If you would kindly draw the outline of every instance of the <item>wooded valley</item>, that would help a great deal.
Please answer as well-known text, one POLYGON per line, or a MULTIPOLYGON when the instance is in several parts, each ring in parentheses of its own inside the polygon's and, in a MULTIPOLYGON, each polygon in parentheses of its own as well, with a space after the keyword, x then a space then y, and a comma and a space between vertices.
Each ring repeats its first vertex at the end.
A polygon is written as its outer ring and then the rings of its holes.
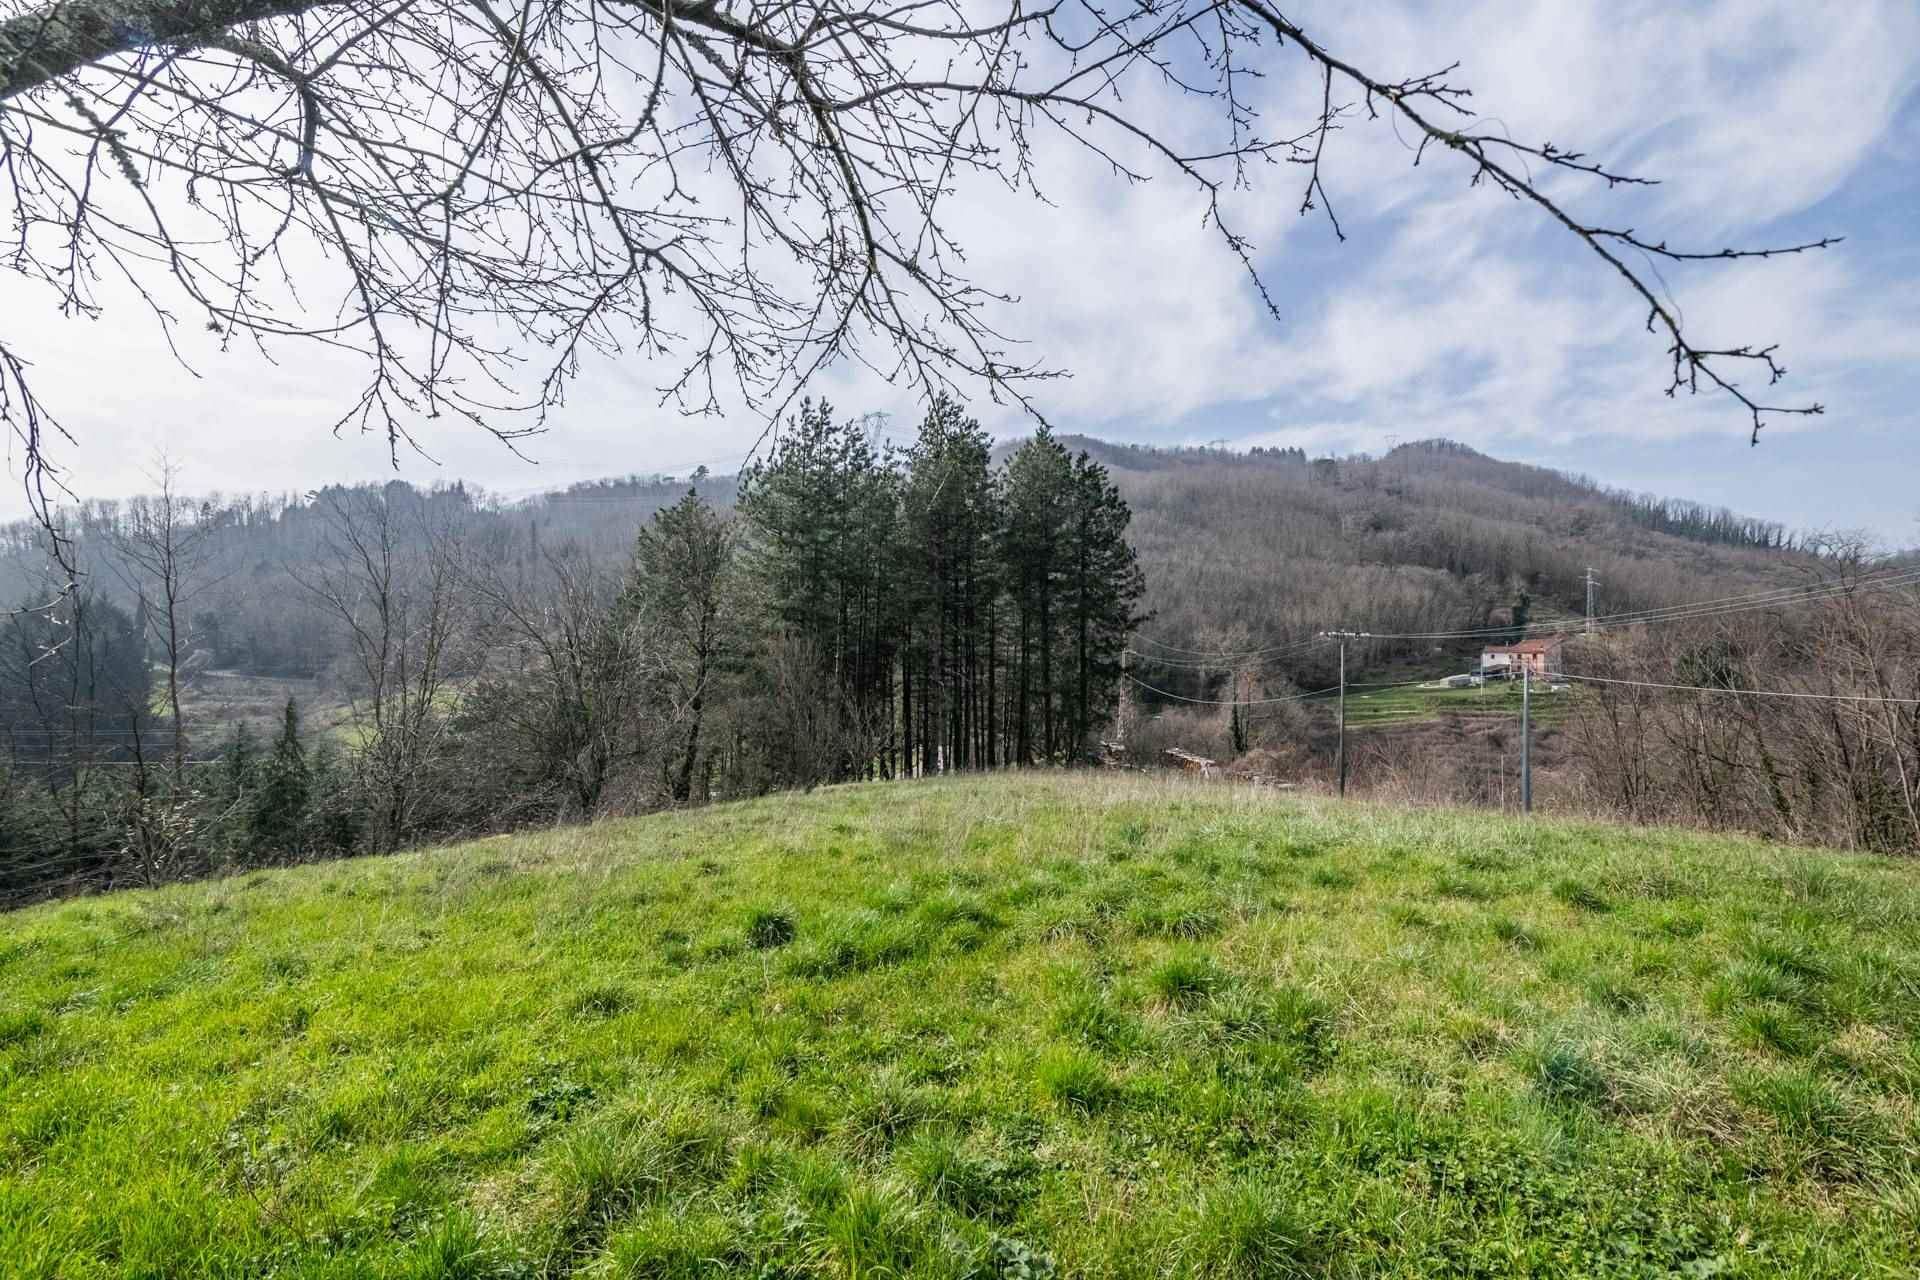
MULTIPOLYGON (((1338 729, 1331 698, 1340 656, 1322 631, 1367 631, 1346 654, 1355 687, 1403 685, 1471 669, 1482 646, 1579 619, 1593 577, 1601 633, 1569 644, 1564 665, 1587 681, 1543 710, 1532 736, 1543 801, 1566 809, 1723 826, 1871 848, 1920 848, 1920 702, 1920 575, 1861 544, 1493 459, 1444 440, 1404 445, 1381 457, 1309 458, 1297 450, 1146 449, 1041 433, 998 447, 955 403, 939 401, 906 444, 889 444, 875 423, 810 403, 739 477, 634 475, 513 502, 457 484, 422 490, 397 482, 296 495, 187 497, 182 476, 148 499, 82 504, 65 525, 85 575, 68 595, 29 524, 0 532, 1 625, 0 894, 16 898, 743 796, 834 781, 1037 764, 1165 765, 1169 746, 1215 758, 1232 774, 1313 787, 1331 783, 1338 729)), ((1514 804, 1518 734, 1511 707, 1437 698, 1356 724, 1348 760, 1353 786, 1414 801, 1514 804)))

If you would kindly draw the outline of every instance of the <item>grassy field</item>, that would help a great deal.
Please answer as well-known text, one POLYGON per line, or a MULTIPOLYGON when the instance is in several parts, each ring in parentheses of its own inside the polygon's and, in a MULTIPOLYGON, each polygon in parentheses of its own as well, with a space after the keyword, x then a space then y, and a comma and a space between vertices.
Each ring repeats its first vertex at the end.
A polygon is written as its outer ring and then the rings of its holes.
MULTIPOLYGON (((1521 708, 1522 690, 1516 682, 1498 681, 1476 688, 1453 689, 1412 686, 1375 690, 1360 688, 1349 690, 1347 702, 1348 727, 1358 729, 1413 722, 1450 714, 1511 717, 1517 729, 1521 708)), ((1531 714, 1536 726, 1553 727, 1566 722, 1580 693, 1577 689, 1554 694, 1541 684, 1534 685, 1531 714)))
POLYGON ((1897 1276, 1920 1264, 1920 867, 1721 838, 1285 799, 1241 789, 1055 776, 863 787, 32 909, 0 918, 0 1269, 8 1277, 1290 1276, 1897 1276))

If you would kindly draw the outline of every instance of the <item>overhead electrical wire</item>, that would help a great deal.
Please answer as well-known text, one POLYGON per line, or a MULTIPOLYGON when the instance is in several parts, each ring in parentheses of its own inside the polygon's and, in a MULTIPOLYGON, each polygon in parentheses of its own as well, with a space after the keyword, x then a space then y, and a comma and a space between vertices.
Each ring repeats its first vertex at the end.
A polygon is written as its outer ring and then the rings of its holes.
POLYGON ((1128 655, 1169 669, 1202 670, 1219 670, 1231 667, 1276 661, 1303 653, 1326 642, 1321 636, 1307 640, 1256 652, 1252 655, 1242 654, 1217 654, 1204 658, 1171 658, 1130 648, 1123 651, 1128 655))
MULTIPOLYGON (((1531 624, 1523 629, 1523 638, 1581 632, 1589 628, 1599 630, 1720 616, 1840 598, 1858 592, 1873 592, 1920 584, 1920 569, 1904 569, 1849 581, 1780 588, 1715 599, 1586 618, 1570 618, 1549 623, 1531 624)), ((1508 626, 1419 633, 1379 632, 1355 632, 1353 638, 1384 640, 1430 640, 1471 639, 1514 635, 1515 628, 1508 626)))
MULTIPOLYGON (((1920 584, 1920 568, 1897 568, 1863 576, 1852 580, 1771 588, 1727 596, 1585 618, 1573 618, 1529 625, 1522 630, 1522 639, 1708 618, 1835 599, 1857 592, 1875 592, 1920 584)), ((1333 637, 1322 636, 1235 653, 1185 648, 1142 636, 1134 636, 1134 644, 1144 643, 1187 656, 1173 659, 1130 648, 1130 655, 1173 669, 1216 670, 1272 660, 1314 647, 1333 637)), ((1445 640, 1511 637, 1516 628, 1505 626, 1426 632, 1356 631, 1350 638, 1380 640, 1445 640)))
POLYGON ((1553 672, 1552 678, 1580 682, 1639 687, 1663 690, 1846 702, 1910 705, 1920 706, 1920 697, 1842 694, 1796 691, 1751 689, 1720 686, 1685 685, 1553 672))
POLYGON ((1162 697, 1178 701, 1203 705, 1230 706, 1257 706, 1296 701, 1337 691, 1339 686, 1293 695, 1255 699, 1237 700, 1197 699, 1159 689, 1140 680, 1129 672, 1123 672, 1127 679, 1139 687, 1162 697))
MULTIPOLYGON (((1265 655, 1274 655, 1312 647, 1323 642, 1323 637, 1316 636, 1296 641, 1281 643, 1252 650, 1229 652, 1218 650, 1189 649, 1159 641, 1144 635, 1133 636, 1134 643, 1147 643, 1190 659, 1234 659, 1242 661, 1257 659, 1265 655)), ((1164 659, 1156 655, 1139 653, 1135 655, 1167 665, 1176 665, 1180 659, 1164 659)))
MULTIPOLYGON (((1290 695, 1241 700, 1197 699, 1158 689, 1140 680, 1129 673, 1123 673, 1133 683, 1158 695, 1179 701, 1207 705, 1247 707, 1301 701, 1340 692, 1343 686, 1335 685, 1317 690, 1290 695)), ((1400 682, 1362 684, 1348 683, 1343 687, 1349 691, 1358 689, 1379 690, 1408 687, 1433 683, 1425 678, 1400 682)))

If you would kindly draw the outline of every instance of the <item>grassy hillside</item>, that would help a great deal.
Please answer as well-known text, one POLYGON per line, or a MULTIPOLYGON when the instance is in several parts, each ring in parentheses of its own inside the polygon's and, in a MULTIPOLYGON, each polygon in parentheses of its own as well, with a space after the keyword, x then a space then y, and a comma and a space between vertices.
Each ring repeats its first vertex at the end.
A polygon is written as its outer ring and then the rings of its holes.
POLYGON ((11 1276, 558 1276, 1895 1275, 1920 1267, 1920 867, 1724 839, 1383 809, 1094 777, 1030 777, 868 787, 50 906, 0 917, 0 1258, 11 1276))

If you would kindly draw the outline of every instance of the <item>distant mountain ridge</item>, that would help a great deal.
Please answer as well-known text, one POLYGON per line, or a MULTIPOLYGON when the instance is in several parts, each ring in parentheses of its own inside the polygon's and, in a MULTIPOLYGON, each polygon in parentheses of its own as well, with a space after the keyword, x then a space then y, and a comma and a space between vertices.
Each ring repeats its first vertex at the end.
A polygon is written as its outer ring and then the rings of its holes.
MULTIPOLYGON (((1067 434, 1061 442, 1105 464, 1134 511, 1131 533, 1148 580, 1146 641, 1188 649, 1230 650, 1289 644, 1335 626, 1384 632, 1428 632, 1506 624, 1518 606, 1539 617, 1580 612, 1589 568, 1597 578, 1601 613, 1647 608, 1796 581, 1815 564, 1813 547, 1778 524, 1688 502, 1635 495, 1544 468, 1498 460, 1451 440, 1406 443, 1383 456, 1311 457, 1297 448, 1144 447, 1067 434)), ((327 658, 288 572, 316 553, 320 530, 310 495, 229 498, 213 511, 215 548, 204 610, 215 662, 223 669, 306 674, 327 658)), ((381 486, 419 502, 460 507, 497 554, 536 564, 545 552, 573 542, 607 564, 623 563, 639 525, 692 487, 723 508, 736 497, 736 478, 699 473, 685 478, 635 473, 509 501, 457 483, 420 491, 395 480, 381 486)), ((23 600, 46 588, 31 525, 0 528, 0 605, 23 600)), ((75 512, 73 526, 98 589, 118 593, 114 575, 96 568, 121 504, 92 501, 75 512)), ((1303 679, 1317 678, 1324 655, 1308 654, 1287 670, 1303 679)), ((1186 677, 1169 670, 1170 688, 1186 677)))

